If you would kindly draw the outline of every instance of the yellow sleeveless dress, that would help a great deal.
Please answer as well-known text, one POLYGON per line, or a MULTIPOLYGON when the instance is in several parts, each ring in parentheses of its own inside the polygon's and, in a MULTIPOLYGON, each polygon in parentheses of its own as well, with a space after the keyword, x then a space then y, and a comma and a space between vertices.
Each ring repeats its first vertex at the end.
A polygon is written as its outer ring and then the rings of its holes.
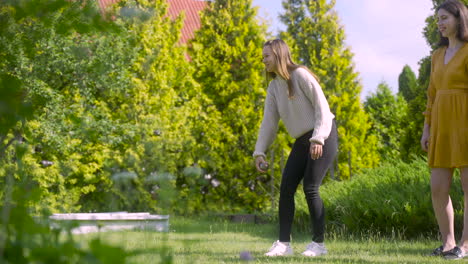
POLYGON ((447 47, 442 47, 438 49, 433 53, 432 58, 430 82, 428 89, 428 99, 425 114, 425 123, 430 126, 430 133, 428 155, 428 163, 431 168, 456 168, 468 166, 468 43, 465 43, 456 53, 446 65, 444 61, 445 53, 447 47))

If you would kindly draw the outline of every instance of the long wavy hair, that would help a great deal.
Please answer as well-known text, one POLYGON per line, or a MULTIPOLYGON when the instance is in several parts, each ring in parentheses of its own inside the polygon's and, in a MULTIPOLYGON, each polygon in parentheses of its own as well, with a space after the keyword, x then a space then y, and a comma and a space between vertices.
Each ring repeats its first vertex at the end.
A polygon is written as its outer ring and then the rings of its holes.
MULTIPOLYGON (((291 76, 291 72, 298 68, 303 68, 307 70, 312 76, 318 80, 317 76, 309 69, 306 66, 297 64, 292 61, 291 54, 288 46, 283 40, 279 39, 273 39, 275 40, 270 40, 264 43, 263 47, 269 46, 273 52, 275 61, 276 62, 278 75, 280 75, 283 79, 287 80, 288 88, 288 96, 291 100, 294 96, 294 93, 292 85, 291 76)), ((274 72, 267 72, 267 78, 272 78, 270 79, 276 78, 277 74, 274 72)))
MULTIPOLYGON (((457 38, 465 42, 468 42, 468 9, 464 4, 457 0, 447 0, 440 5, 436 8, 436 12, 442 9, 446 10, 448 12, 454 16, 458 20, 457 38)), ((449 42, 448 37, 443 37, 439 31, 440 39, 438 45, 441 46, 448 46, 449 42)))

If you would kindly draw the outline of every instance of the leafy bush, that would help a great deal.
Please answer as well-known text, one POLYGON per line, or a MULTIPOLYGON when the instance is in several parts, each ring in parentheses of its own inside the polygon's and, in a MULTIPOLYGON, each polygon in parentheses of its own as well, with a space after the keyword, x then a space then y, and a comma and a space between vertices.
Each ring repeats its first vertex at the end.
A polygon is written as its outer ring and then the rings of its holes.
MULTIPOLYGON (((365 170, 360 174, 348 181, 338 182, 329 181, 321 187, 321 196, 325 204, 328 229, 338 229, 345 232, 361 234, 378 233, 389 235, 397 233, 403 237, 410 238, 430 234, 436 234, 438 229, 432 206, 430 188, 430 173, 426 161, 418 157, 411 163, 405 163, 401 161, 386 162, 377 168, 365 170)), ((462 228, 463 199, 460 181, 459 177, 455 177, 452 186, 451 195, 456 216, 456 228, 462 228)), ((303 230, 309 230, 310 221, 306 202, 303 195, 297 195, 296 200, 296 225, 303 230)))
POLYGON ((48 213, 44 211, 42 217, 31 217, 29 206, 42 196, 39 189, 33 189, 20 165, 18 172, 15 176, 18 180, 8 175, 9 187, 3 205, 2 212, 0 236, 0 263, 79 263, 125 263, 127 257, 130 253, 121 248, 105 244, 98 238, 90 241, 87 249, 75 241, 70 231, 73 225, 68 226, 64 231, 66 231, 66 236, 61 235, 63 230, 59 229, 51 230, 47 217, 48 213))
MULTIPOLYGON (((95 5, 88 5, 91 1, 43 0, 0 1, 0 20, 2 24, 0 31, 0 107, 0 188, 0 263, 124 263, 129 253, 120 248, 104 244, 98 238, 90 241, 88 250, 75 242, 70 232, 71 225, 67 230, 68 236, 61 236, 61 230, 51 230, 47 220, 50 209, 61 208, 68 209, 74 206, 80 195, 90 191, 96 182, 95 173, 100 172, 103 161, 102 155, 95 155, 99 148, 92 144, 83 144, 81 138, 68 137, 70 124, 77 120, 65 115, 76 110, 76 105, 68 104, 81 95, 77 84, 59 85, 61 81, 68 80, 60 70, 66 68, 65 64, 58 63, 61 67, 52 67, 56 58, 49 57, 50 64, 40 64, 41 54, 52 55, 46 52, 54 45, 48 38, 54 32, 63 34, 63 40, 72 40, 68 36, 78 33, 95 32, 113 25, 101 20, 101 15, 95 5), (63 122, 40 122, 51 116, 63 122), (84 153, 76 154, 75 149, 87 146, 84 153), (43 75, 38 69, 40 65, 45 66, 43 75), (69 187, 81 181, 78 188, 69 187)), ((91 143, 94 139, 90 136, 87 143, 91 143)), ((79 77, 70 80, 80 81, 79 77)), ((58 45, 53 47, 60 49, 58 45)))
POLYGON ((175 186, 175 180, 155 179, 155 175, 176 174, 183 168, 194 164, 199 148, 193 148, 196 140, 191 132, 207 124, 192 117, 205 114, 198 101, 203 99, 191 77, 191 68, 185 57, 185 49, 177 43, 182 20, 171 21, 169 17, 160 14, 166 11, 166 4, 161 1, 124 1, 118 4, 126 6, 120 15, 116 12, 113 21, 103 20, 95 1, 38 0, 2 1, 0 7, 0 20, 9 26, 0 29, 0 61, 1 87, 9 87, 0 91, 0 145, 6 156, 0 163, 0 186, 4 188, 5 176, 8 168, 14 171, 16 167, 15 151, 9 142, 26 142, 23 160, 25 173, 42 195, 32 206, 38 214, 44 207, 54 212, 133 210, 155 211, 168 208, 160 193, 168 189, 161 186, 175 186), (27 105, 28 114, 3 112, 16 110, 23 103, 27 105), (5 125, 14 126, 19 120, 24 121, 11 131, 3 131, 5 125), (13 90, 15 83, 21 83, 22 91, 13 90), (5 114, 13 115, 12 119, 4 119, 5 114), (12 98, 7 103, 3 98, 12 98))

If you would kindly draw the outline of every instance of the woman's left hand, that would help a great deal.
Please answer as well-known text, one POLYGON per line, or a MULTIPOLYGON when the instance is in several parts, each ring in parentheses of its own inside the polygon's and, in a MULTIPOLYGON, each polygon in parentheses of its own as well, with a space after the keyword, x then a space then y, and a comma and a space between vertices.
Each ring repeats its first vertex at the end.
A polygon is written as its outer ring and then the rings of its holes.
POLYGON ((323 153, 323 147, 322 145, 317 143, 311 142, 310 147, 310 154, 312 159, 315 160, 321 157, 323 153))

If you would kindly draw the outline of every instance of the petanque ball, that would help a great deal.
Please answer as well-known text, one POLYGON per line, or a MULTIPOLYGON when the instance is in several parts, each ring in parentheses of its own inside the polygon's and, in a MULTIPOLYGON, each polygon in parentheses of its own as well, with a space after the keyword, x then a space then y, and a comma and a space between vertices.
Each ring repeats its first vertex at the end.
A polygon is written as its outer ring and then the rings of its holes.
POLYGON ((249 261, 253 260, 253 257, 249 251, 244 251, 240 252, 240 259, 245 261, 249 261))
POLYGON ((261 162, 263 163, 260 163, 259 167, 264 171, 266 171, 268 169, 269 165, 269 164, 265 162, 261 162))

